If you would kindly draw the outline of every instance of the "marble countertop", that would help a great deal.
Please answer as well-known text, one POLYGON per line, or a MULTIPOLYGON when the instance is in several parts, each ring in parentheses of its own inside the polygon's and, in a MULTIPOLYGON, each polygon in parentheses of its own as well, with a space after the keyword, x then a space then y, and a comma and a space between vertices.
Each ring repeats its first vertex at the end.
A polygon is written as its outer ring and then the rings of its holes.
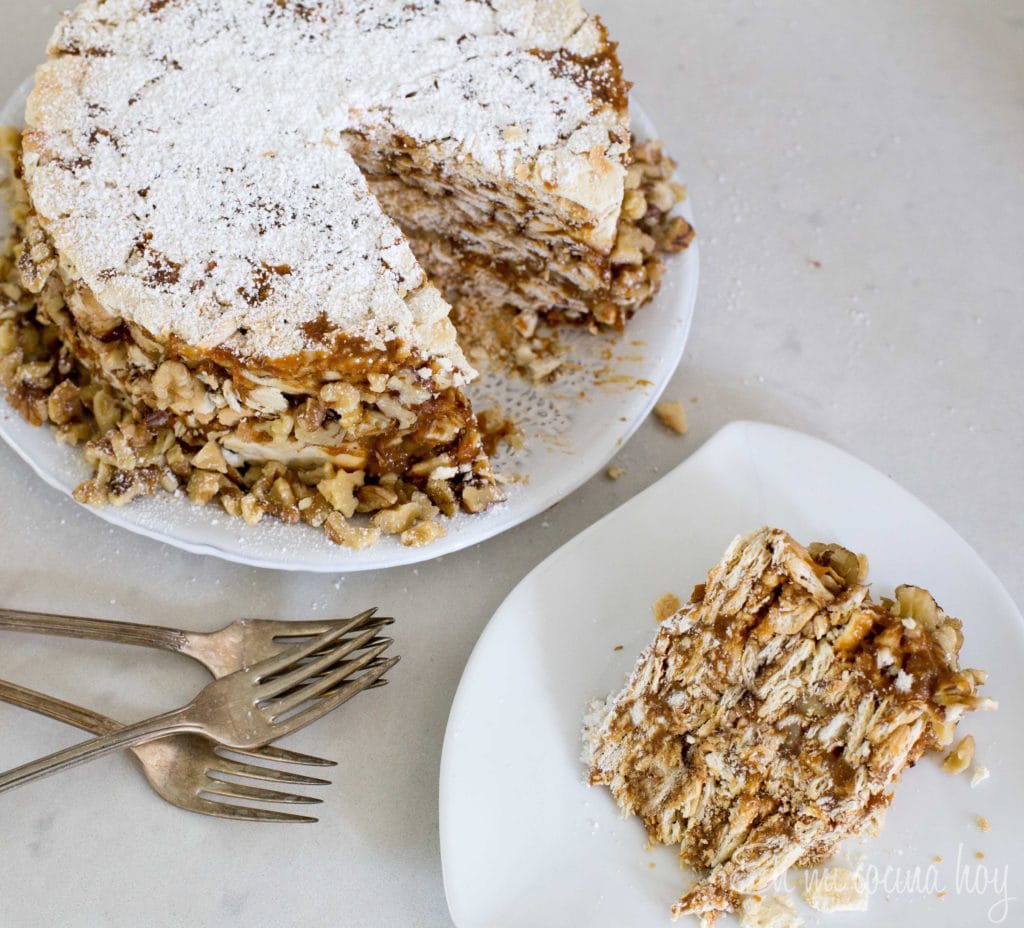
MULTIPOLYGON (((343 577, 272 573, 198 558, 109 527, 44 485, 9 450, 0 447, 0 586, 3 605, 211 628, 240 615, 316 617, 377 603, 401 620, 394 630, 403 659, 391 686, 291 742, 300 750, 321 750, 329 738, 341 763, 320 825, 308 828, 231 825, 184 815, 149 795, 125 756, 109 758, 2 798, 0 922, 5 928, 212 926, 448 925, 437 843, 437 771, 445 722, 462 667, 489 616, 520 578, 555 548, 664 474, 728 421, 745 417, 787 425, 830 440, 887 473, 946 518, 986 559, 1018 602, 1024 601, 1024 374, 1024 69, 1024 3, 977 4, 967 0, 831 4, 592 0, 620 43, 624 66, 688 180, 702 239, 702 282, 691 342, 666 396, 686 401, 692 430, 683 439, 647 422, 614 462, 627 473, 615 483, 601 475, 541 517, 476 548, 416 567, 343 577)), ((0 675, 132 721, 188 698, 206 679, 199 669, 173 656, 139 651, 118 663, 108 646, 4 636, 0 675)), ((30 71, 63 4, 52 0, 0 0, 4 29, 0 95, 6 97, 30 71)), ((63 726, 0 706, 0 768, 28 760, 27 747, 56 750, 76 738, 63 726)))

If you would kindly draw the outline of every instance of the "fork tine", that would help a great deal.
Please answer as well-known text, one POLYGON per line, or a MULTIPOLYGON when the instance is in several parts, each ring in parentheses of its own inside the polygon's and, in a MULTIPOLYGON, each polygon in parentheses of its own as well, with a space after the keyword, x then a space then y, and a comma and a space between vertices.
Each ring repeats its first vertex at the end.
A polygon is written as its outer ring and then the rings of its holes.
POLYGON ((297 666, 305 666, 333 651, 337 647, 350 644, 351 650, 357 650, 364 646, 373 646, 380 641, 389 640, 379 636, 381 628, 369 628, 366 633, 351 638, 345 637, 324 648, 306 657, 302 658, 297 662, 297 666), (373 635, 369 636, 371 631, 373 635))
POLYGON ((400 661, 400 657, 395 656, 372 668, 344 686, 328 694, 302 713, 287 720, 284 724, 290 726, 298 721, 297 727, 289 730, 297 730, 321 718, 364 690, 370 688, 400 661))
POLYGON ((286 812, 241 806, 215 800, 196 797, 189 807, 190 811, 226 819, 253 822, 295 823, 317 823, 318 819, 286 812))
POLYGON ((331 630, 302 643, 287 647, 280 653, 257 664, 251 669, 257 673, 260 679, 291 668, 303 658, 311 655, 344 636, 350 630, 375 613, 374 608, 331 630))
POLYGON ((219 744, 214 750, 221 756, 226 758, 229 753, 259 759, 269 760, 287 764, 326 767, 337 766, 337 762, 332 760, 286 750, 272 745, 250 750, 230 748, 219 744))
POLYGON ((318 798, 250 786, 221 779, 211 776, 209 771, 207 775, 211 782, 203 787, 202 794, 238 799, 249 799, 262 802, 274 802, 294 804, 319 804, 323 801, 318 798))
POLYGON ((390 639, 364 652, 352 660, 346 661, 330 672, 310 680, 293 691, 268 702, 267 709, 272 713, 275 721, 296 707, 327 692, 358 671, 365 668, 385 651, 391 644, 390 639))
MULTIPOLYGON (((369 685, 366 689, 369 690, 382 688, 386 686, 390 683, 390 680, 386 678, 380 678, 369 685)), ((371 669, 380 665, 383 661, 378 660, 370 663, 367 667, 371 669)), ((321 695, 328 697, 332 695, 329 691, 321 695)))
POLYGON ((227 774, 259 780, 272 781, 301 785, 330 785, 331 781, 280 770, 270 767, 244 763, 223 757, 221 766, 209 768, 207 772, 208 777, 218 773, 227 774))
MULTIPOLYGON (((310 661, 299 664, 288 673, 260 683, 260 694, 262 698, 269 698, 285 692, 328 669, 344 657, 363 648, 376 637, 376 629, 369 629, 356 637, 335 643, 334 647, 310 661)), ((392 643, 392 639, 383 639, 387 646, 392 643)))
MULTIPOLYGON (((296 638, 304 638, 318 635, 337 628, 341 622, 351 623, 352 619, 323 620, 322 621, 282 620, 273 621, 273 625, 277 626, 281 629, 273 634, 274 641, 283 642, 296 638)), ((374 616, 371 622, 367 620, 359 624, 355 628, 380 627, 391 625, 395 622, 394 617, 374 616)))

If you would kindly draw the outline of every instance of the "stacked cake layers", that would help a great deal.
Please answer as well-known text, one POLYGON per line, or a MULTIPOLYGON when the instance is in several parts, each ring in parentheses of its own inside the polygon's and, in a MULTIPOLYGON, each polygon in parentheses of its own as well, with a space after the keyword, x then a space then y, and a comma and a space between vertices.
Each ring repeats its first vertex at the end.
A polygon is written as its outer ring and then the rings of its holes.
POLYGON ((961 623, 945 615, 925 590, 899 587, 894 602, 873 603, 864 584, 867 563, 836 545, 814 545, 809 552, 779 529, 763 529, 735 542, 683 609, 665 621, 620 694, 595 706, 584 731, 591 783, 608 785, 622 810, 640 816, 653 842, 680 846, 680 859, 703 874, 673 911, 701 915, 707 925, 737 905, 741 894, 762 892, 792 865, 809 866, 831 857, 843 839, 879 826, 898 778, 927 750, 948 746, 962 713, 991 703, 975 694, 983 672, 958 668, 961 623))
MULTIPOLYGON (((86 408, 104 428, 89 448, 103 469, 81 497, 118 502, 188 478, 193 499, 220 498, 253 521, 264 513, 334 525, 334 538, 358 545, 374 538, 346 527, 351 514, 407 507, 411 519, 375 517, 382 530, 407 529, 437 512, 479 511, 500 498, 472 410, 461 390, 475 375, 456 339, 445 296, 469 314, 489 306, 520 315, 519 330, 529 335, 540 317, 621 324, 659 285, 662 253, 683 248, 693 231, 667 214, 683 194, 670 180, 672 164, 656 146, 634 146, 629 127, 626 84, 605 29, 573 0, 440 0, 426 5, 383 0, 355 5, 293 0, 89 0, 67 16, 55 33, 28 105, 23 139, 6 139, 14 170, 16 284, 6 313, 34 298, 37 320, 77 371, 64 388, 69 409, 86 408), (124 440, 138 453, 118 455, 114 446, 124 440), (166 473, 180 453, 188 464, 166 473)), ((71 417, 61 424, 42 409, 42 382, 8 370, 9 391, 74 437, 85 433, 71 417)), ((19 344, 20 361, 41 364, 40 346, 19 344)))

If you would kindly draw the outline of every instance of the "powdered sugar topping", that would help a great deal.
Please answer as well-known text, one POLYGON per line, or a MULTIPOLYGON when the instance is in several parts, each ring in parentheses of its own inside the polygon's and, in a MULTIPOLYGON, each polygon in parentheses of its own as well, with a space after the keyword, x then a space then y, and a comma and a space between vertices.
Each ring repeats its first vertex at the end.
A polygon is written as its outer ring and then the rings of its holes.
POLYGON ((347 3, 286 0, 89 0, 68 17, 52 39, 54 58, 41 70, 27 116, 26 167, 33 200, 73 275, 84 281, 102 304, 162 336, 175 335, 198 347, 224 346, 242 355, 284 356, 313 347, 303 327, 318 320, 379 347, 396 338, 468 370, 447 320, 447 306, 423 275, 397 226, 383 214, 343 144, 345 131, 401 133, 437 151, 439 161, 466 157, 497 177, 511 178, 525 161, 564 177, 567 191, 594 147, 615 156, 629 139, 620 137, 622 116, 593 99, 586 89, 553 69, 535 50, 566 48, 576 55, 593 54, 602 36, 574 0, 450 0, 347 3))

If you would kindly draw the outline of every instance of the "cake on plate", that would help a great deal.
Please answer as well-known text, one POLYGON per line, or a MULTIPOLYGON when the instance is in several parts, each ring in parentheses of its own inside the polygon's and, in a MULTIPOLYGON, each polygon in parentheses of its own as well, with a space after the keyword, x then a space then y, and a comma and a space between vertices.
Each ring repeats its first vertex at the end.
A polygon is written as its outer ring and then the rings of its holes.
POLYGON ((184 488, 197 503, 215 499, 252 523, 267 514, 326 527, 331 540, 360 548, 387 531, 417 545, 444 533, 434 515, 480 511, 503 498, 464 388, 475 376, 449 315, 454 302, 465 319, 486 311, 502 312, 527 337, 541 320, 618 327, 658 289, 664 253, 685 248, 693 231, 670 211, 682 194, 658 145, 635 143, 630 130, 627 84, 606 29, 574 0, 376 0, 359 4, 289 0, 88 0, 63 18, 28 102, 24 135, 6 134, 15 235, 6 262, 0 337, 3 378, 12 401, 33 420, 52 422, 64 440, 84 442, 97 473, 77 494, 83 501, 121 503, 159 488, 184 488))
POLYGON ((834 544, 803 547, 782 530, 765 528, 736 540, 683 608, 663 622, 653 643, 641 656, 624 689, 606 702, 594 702, 583 732, 590 784, 608 786, 623 812, 639 816, 652 842, 679 846, 680 859, 701 876, 674 906, 673 913, 699 915, 705 925, 738 906, 744 895, 763 892, 791 866, 808 867, 830 858, 846 837, 879 829, 900 775, 925 753, 947 747, 964 712, 995 705, 976 693, 986 674, 958 666, 962 623, 946 615, 925 590, 909 586, 897 587, 894 600, 872 601, 866 582, 867 561, 834 544))

